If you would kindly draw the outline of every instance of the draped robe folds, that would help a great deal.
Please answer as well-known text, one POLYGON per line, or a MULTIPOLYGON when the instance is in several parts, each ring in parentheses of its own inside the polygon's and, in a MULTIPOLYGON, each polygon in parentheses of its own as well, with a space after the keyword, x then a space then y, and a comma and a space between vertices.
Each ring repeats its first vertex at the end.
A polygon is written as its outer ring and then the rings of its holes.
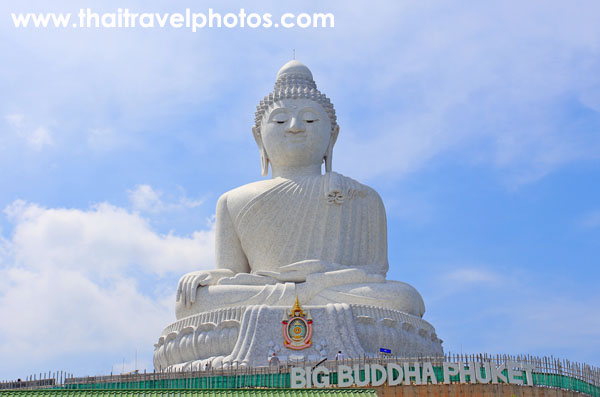
POLYGON ((250 266, 253 277, 237 277, 222 280, 216 285, 198 287, 196 302, 188 309, 181 308, 177 318, 209 310, 242 305, 261 304, 273 306, 291 306, 297 295, 302 305, 322 305, 330 303, 364 304, 393 309, 421 317, 424 311, 423 299, 414 288, 405 283, 384 280, 388 269, 387 252, 387 229, 385 211, 382 201, 376 192, 352 179, 333 172, 315 176, 306 176, 295 179, 280 178, 275 185, 250 199, 232 219, 236 234, 250 266), (283 266, 307 260, 317 260, 332 265, 335 270, 311 274, 301 283, 278 281, 277 276, 283 266), (260 277, 267 274, 273 277, 260 277))
POLYGON ((351 268, 369 267, 371 273, 385 274, 388 269, 386 239, 386 221, 384 207, 378 195, 371 189, 337 173, 329 173, 322 176, 309 176, 294 180, 280 178, 281 182, 248 202, 233 221, 243 249, 253 272, 264 270, 277 271, 278 267, 305 260, 317 259, 351 268))

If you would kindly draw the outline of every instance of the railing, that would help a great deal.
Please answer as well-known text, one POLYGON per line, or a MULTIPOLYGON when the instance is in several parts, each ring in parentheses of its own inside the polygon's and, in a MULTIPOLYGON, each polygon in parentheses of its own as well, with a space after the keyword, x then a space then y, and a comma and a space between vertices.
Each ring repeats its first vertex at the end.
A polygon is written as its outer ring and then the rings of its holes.
POLYGON ((15 381, 0 382, 0 390, 13 389, 36 389, 51 388, 56 386, 56 380, 52 378, 51 379, 47 379, 29 380, 23 381, 19 379, 15 381))
MULTIPOLYGON (((361 369, 370 364, 405 363, 416 364, 431 363, 439 384, 443 382, 442 363, 485 363, 498 366, 508 362, 531 367, 533 386, 575 391, 600 397, 600 369, 589 365, 550 357, 538 357, 526 355, 494 355, 480 354, 474 355, 448 354, 443 356, 433 357, 405 357, 385 355, 377 357, 348 358, 337 361, 312 362, 308 361, 290 361, 267 367, 250 367, 236 364, 197 371, 181 370, 164 372, 134 373, 118 375, 75 377, 71 374, 60 371, 28 377, 23 381, 0 382, 0 389, 39 389, 48 388, 77 390, 94 389, 226 389, 239 388, 290 388, 290 367, 305 367, 325 366, 330 370, 333 388, 337 386, 337 365, 342 364, 350 366, 358 365, 361 369)), ((459 375, 449 377, 452 383, 459 383, 459 375)))

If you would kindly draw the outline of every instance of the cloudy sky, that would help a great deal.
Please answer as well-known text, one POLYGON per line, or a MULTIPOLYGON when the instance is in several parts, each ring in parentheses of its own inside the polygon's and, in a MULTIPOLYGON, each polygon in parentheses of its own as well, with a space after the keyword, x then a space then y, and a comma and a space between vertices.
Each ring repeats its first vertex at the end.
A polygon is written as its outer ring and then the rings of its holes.
POLYGON ((295 55, 312 69, 318 87, 333 100, 341 129, 334 157, 334 170, 374 187, 382 196, 388 213, 390 279, 408 282, 422 292, 427 308, 424 318, 434 325, 449 352, 551 355, 600 366, 600 26, 598 1, 443 1, 403 0, 393 2, 331 1, 280 2, 192 1, 10 1, 0 3, 0 318, 0 379, 11 379, 50 370, 66 370, 82 376, 134 369, 152 369, 152 348, 163 328, 173 320, 176 282, 186 272, 214 267, 214 215, 216 200, 225 191, 260 178, 259 156, 251 134, 255 105, 272 87, 277 69, 295 55), (76 12, 87 5, 97 12, 115 12, 119 7, 138 12, 184 12, 187 6, 197 11, 273 13, 330 12, 336 16, 334 29, 172 29, 15 29, 10 14, 14 12, 76 12))

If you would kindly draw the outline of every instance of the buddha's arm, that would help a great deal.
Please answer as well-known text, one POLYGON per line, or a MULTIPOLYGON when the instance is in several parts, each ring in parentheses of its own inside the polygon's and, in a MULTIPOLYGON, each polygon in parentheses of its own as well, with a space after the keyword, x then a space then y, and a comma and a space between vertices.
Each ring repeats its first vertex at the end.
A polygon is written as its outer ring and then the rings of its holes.
POLYGON ((228 198, 227 192, 219 198, 216 211, 216 265, 217 269, 230 269, 234 274, 241 273, 249 273, 250 269, 249 264, 240 242, 229 211, 227 202, 228 198))
POLYGON ((329 263, 319 260, 306 260, 279 267, 278 271, 260 271, 256 273, 259 275, 269 277, 279 281, 288 282, 304 282, 309 280, 309 278, 322 277, 326 277, 336 285, 348 283, 348 281, 353 283, 358 282, 377 282, 385 280, 385 273, 380 271, 381 265, 377 264, 373 265, 366 265, 358 267, 351 267, 333 263, 329 263), (337 275, 351 275, 351 281, 346 277, 336 279, 337 275))
POLYGON ((202 286, 215 285, 221 280, 226 278, 230 278, 239 273, 249 273, 248 261, 242 249, 227 207, 227 194, 225 194, 218 200, 216 214, 216 269, 210 270, 195 271, 186 274, 179 280, 176 297, 176 301, 180 301, 185 306, 190 306, 195 302, 197 289, 202 286))
POLYGON ((368 253, 366 260, 357 267, 369 275, 385 278, 389 268, 387 246, 387 220, 385 208, 382 199, 375 190, 368 188, 368 214, 367 218, 369 227, 365 230, 361 230, 361 237, 365 244, 368 253))

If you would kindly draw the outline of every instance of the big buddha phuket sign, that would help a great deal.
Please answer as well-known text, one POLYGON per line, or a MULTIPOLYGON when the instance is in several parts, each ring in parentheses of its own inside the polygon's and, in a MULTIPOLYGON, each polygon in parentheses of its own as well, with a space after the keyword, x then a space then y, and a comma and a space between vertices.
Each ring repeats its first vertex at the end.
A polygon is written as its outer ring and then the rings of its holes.
MULTIPOLYGON (((385 365, 376 364, 352 365, 337 365, 337 387, 366 386, 380 386, 385 384, 392 386, 414 384, 436 384, 440 383, 449 384, 455 382, 477 384, 492 384, 505 383, 533 386, 532 372, 533 366, 526 364, 507 361, 499 366, 489 362, 477 362, 459 363, 445 362, 437 368, 441 373, 441 378, 437 377, 432 363, 428 362, 421 363, 417 362, 389 363, 385 365)), ((292 367, 290 373, 292 388, 326 388, 332 385, 332 374, 328 368, 323 366, 314 367, 292 367)))

